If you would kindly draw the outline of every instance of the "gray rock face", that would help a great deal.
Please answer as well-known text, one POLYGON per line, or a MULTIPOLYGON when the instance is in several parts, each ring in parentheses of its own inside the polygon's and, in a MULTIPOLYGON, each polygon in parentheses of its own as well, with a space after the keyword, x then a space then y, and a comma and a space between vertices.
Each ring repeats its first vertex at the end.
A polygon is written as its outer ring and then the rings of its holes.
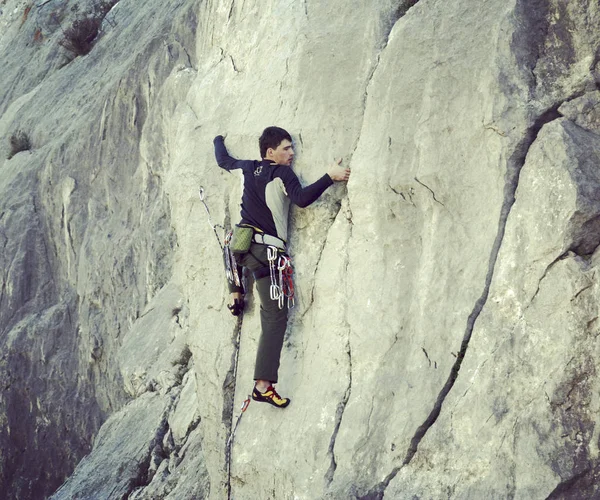
POLYGON ((16 0, 0 4, 0 49, 4 63, 0 79, 0 155, 9 156, 9 139, 18 129, 27 133, 33 146, 0 163, 0 423, 0 489, 15 498, 211 498, 409 498, 594 498, 598 496, 598 250, 600 243, 600 101, 598 65, 600 7, 590 0, 485 2, 429 0, 394 2, 204 2, 151 0, 141 5, 122 0, 110 11, 89 55, 75 57, 59 46, 63 28, 94 8, 92 3, 42 2, 35 6, 16 0), (211 138, 222 133, 233 156, 256 159, 259 132, 273 123, 291 130, 296 145, 295 171, 306 184, 319 178, 335 156, 353 169, 349 184, 332 186, 311 208, 292 210, 290 251, 296 270, 297 307, 292 313, 282 356, 279 390, 294 401, 284 412, 252 402, 242 418, 229 454, 228 440, 249 390, 260 327, 257 301, 250 295, 238 347, 237 326, 226 309, 227 295, 218 245, 197 191, 203 185, 213 224, 231 225, 239 216, 240 179, 216 168, 211 138))

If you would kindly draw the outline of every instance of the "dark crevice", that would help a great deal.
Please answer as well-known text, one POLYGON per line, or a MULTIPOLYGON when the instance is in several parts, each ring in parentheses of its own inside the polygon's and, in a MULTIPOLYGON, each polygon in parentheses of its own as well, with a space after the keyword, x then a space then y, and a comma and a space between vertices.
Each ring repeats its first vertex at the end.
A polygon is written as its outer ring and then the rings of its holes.
POLYGON ((396 20, 399 19, 408 13, 409 10, 416 5, 419 1, 420 0, 402 0, 399 5, 396 11, 396 20))
POLYGON ((505 178, 504 197, 499 220, 497 234, 492 247, 488 263, 488 268, 482 292, 467 320, 466 327, 461 346, 448 378, 437 397, 433 408, 423 423, 416 430, 401 465, 394 468, 390 474, 364 496, 358 498, 362 500, 381 500, 389 484, 403 467, 409 464, 416 453, 421 441, 439 416, 445 399, 451 390, 458 376, 460 369, 468 348, 475 324, 487 300, 499 251, 504 237, 508 217, 514 204, 520 174, 530 147, 535 141, 540 131, 544 125, 560 117, 557 105, 549 109, 537 118, 525 133, 525 137, 518 143, 513 153, 508 160, 505 178))
MULTIPOLYGON (((328 454, 331 460, 330 466, 325 475, 325 480, 326 486, 330 486, 333 481, 334 474, 337 468, 337 462, 335 458, 335 445, 341 424, 343 419, 343 415, 351 395, 352 389, 352 376, 353 370, 352 361, 351 336, 351 329, 349 323, 345 322, 348 333, 346 348, 346 353, 348 357, 348 385, 342 400, 337 407, 333 434, 331 438, 328 450, 328 454)), ((353 227, 352 218, 352 212, 348 202, 348 207, 343 213, 350 225, 350 232, 345 247, 347 248, 352 238, 353 227)), ((343 276, 348 276, 348 270, 350 262, 347 251, 345 255, 344 272, 343 276)))
POLYGON ((412 199, 412 194, 414 193, 414 189, 412 187, 407 191, 408 199, 407 198, 403 192, 399 191, 393 187, 388 183, 388 187, 396 194, 402 197, 403 200, 410 203, 412 206, 416 208, 416 206, 412 199))
MULTIPOLYGON (((578 474, 558 484, 546 499, 546 500, 571 499, 592 498, 585 496, 580 496, 582 492, 582 489, 579 483, 585 482, 586 478, 589 482, 589 475, 597 476, 598 471, 592 471, 589 467, 578 474)), ((597 498, 595 495, 593 498, 597 498)))
POLYGON ((571 300, 572 301, 576 300, 583 292, 593 287, 593 284, 589 284, 578 291, 571 300))
POLYGON ((232 424, 235 390, 237 371, 237 363, 239 352, 239 333, 242 327, 243 313, 237 317, 236 325, 232 333, 232 341, 233 349, 231 357, 230 369, 226 373, 222 388, 223 392, 223 399, 222 422, 226 427, 228 434, 231 430, 232 424))
POLYGON ((434 191, 428 186, 422 182, 416 177, 413 179, 419 184, 427 189, 431 194, 433 198, 433 200, 442 206, 445 207, 445 205, 437 199, 434 191))
POLYGON ((237 318, 236 326, 232 334, 232 343, 234 348, 232 353, 230 368, 225 377, 223 384, 223 399, 222 422, 225 426, 228 439, 225 445, 225 465, 227 473, 226 484, 228 498, 231 498, 231 455, 233 444, 232 431, 233 433, 233 418, 235 398, 235 390, 237 379, 237 373, 240 343, 240 336, 243 323, 243 318, 244 314, 243 311, 237 318))
MULTIPOLYGON (((367 76, 362 99, 361 105, 363 112, 363 127, 368 94, 368 89, 379 65, 381 60, 381 57, 388 44, 390 35, 398 20, 404 16, 413 6, 417 4, 419 0, 401 0, 396 10, 389 20, 389 24, 381 43, 381 47, 377 54, 376 59, 367 76)), ((359 133, 351 150, 350 159, 351 160, 358 146, 361 134, 359 133)))
POLYGON ((528 307, 531 305, 539 292, 541 283, 545 278, 550 269, 558 262, 565 259, 569 255, 569 251, 565 252, 560 255, 549 264, 546 268, 543 274, 539 279, 537 288, 529 303, 528 307))
POLYGON ((134 491, 142 489, 149 485, 153 478, 156 471, 156 465, 166 458, 167 456, 163 449, 163 441, 169 430, 168 416, 174 405, 174 400, 171 400, 171 403, 163 414, 162 419, 153 438, 148 445, 148 451, 146 456, 143 461, 138 464, 138 468, 137 477, 133 478, 128 486, 127 491, 122 498, 128 499, 134 491))
POLYGON ((310 294, 310 302, 299 317, 298 322, 302 321, 314 303, 314 295, 316 275, 317 275, 321 261, 324 250, 327 244, 329 232, 331 229, 341 210, 341 201, 336 201, 336 212, 332 215, 330 219, 331 223, 327 229, 327 235, 322 244, 320 248, 311 282, 312 284, 310 294))
POLYGON ((232 67, 235 73, 239 73, 240 72, 237 68, 234 60, 232 56, 230 54, 229 57, 231 61, 232 67))
POLYGON ((429 368, 430 366, 431 368, 432 362, 427 352, 423 346, 422 349, 422 350, 426 357, 429 364, 429 368))
POLYGON ((334 430, 329 444, 328 453, 331 459, 331 464, 325 476, 326 485, 329 486, 333 480, 334 475, 337 467, 337 463, 335 459, 335 454, 334 450, 337 437, 341 424, 344 412, 350 397, 352 388, 352 356, 350 342, 348 341, 346 348, 346 353, 347 351, 349 366, 348 364, 349 381, 348 386, 345 392, 342 400, 338 405, 336 412, 334 430))
POLYGON ((515 17, 520 25, 520 29, 515 32, 511 41, 511 49, 515 56, 517 65, 521 67, 527 71, 531 94, 535 92, 538 83, 535 71, 539 60, 543 56, 544 46, 550 27, 550 4, 548 0, 519 0, 515 6, 515 17))

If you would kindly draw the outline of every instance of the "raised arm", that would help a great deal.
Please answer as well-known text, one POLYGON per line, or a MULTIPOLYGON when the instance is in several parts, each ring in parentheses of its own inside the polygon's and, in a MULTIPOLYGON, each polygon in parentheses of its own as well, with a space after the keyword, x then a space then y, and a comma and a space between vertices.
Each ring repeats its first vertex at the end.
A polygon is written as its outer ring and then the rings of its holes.
POLYGON ((315 182, 303 188, 294 172, 288 167, 280 167, 280 176, 284 184, 288 196, 292 202, 300 207, 304 207, 308 206, 318 199, 319 197, 333 182, 332 178, 327 173, 315 182))
POLYGON ((249 163, 252 164, 254 163, 250 160, 239 160, 230 156, 228 152, 224 143, 224 137, 221 135, 215 137, 214 142, 213 140, 214 145, 216 161, 220 167, 228 171, 236 169, 243 169, 245 165, 249 163))
POLYGON ((350 174, 350 169, 340 166, 341 159, 329 168, 328 172, 315 182, 303 188, 294 172, 288 167, 281 167, 279 174, 283 181, 288 196, 292 202, 302 208, 308 206, 318 199, 321 194, 330 186, 335 182, 348 181, 350 174))

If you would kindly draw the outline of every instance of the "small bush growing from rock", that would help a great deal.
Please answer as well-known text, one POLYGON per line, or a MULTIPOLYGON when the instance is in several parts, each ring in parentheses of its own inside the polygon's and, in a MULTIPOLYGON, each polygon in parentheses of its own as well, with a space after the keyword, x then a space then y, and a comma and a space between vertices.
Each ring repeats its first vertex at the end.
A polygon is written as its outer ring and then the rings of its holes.
POLYGON ((103 19, 97 17, 96 14, 74 21, 71 27, 64 30, 64 38, 58 43, 76 56, 80 56, 88 54, 92 49, 94 40, 98 34, 103 19))
POLYGON ((7 159, 10 159, 19 152, 31 150, 31 145, 30 140, 27 134, 19 130, 12 135, 9 140, 10 144, 10 151, 7 159))
POLYGON ((80 56, 88 54, 91 50, 97 37, 104 19, 106 15, 117 2, 113 1, 103 1, 97 4, 93 13, 74 21, 70 27, 63 31, 64 38, 58 43, 76 56, 80 56))

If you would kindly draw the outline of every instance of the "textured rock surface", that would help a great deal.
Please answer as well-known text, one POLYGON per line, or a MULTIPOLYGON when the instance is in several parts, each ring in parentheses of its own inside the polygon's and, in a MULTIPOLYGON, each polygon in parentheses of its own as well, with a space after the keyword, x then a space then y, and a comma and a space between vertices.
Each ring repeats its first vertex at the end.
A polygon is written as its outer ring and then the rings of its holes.
POLYGON ((0 48, 4 62, 0 80, 0 155, 8 156, 10 135, 21 129, 29 135, 33 147, 0 164, 0 383, 0 489, 17 498, 46 498, 68 479, 52 498, 299 498, 593 498, 598 496, 598 310, 597 249, 600 241, 600 94, 598 90, 599 6, 590 0, 423 1, 327 2, 149 0, 142 5, 122 0, 112 9, 90 54, 75 58, 58 45, 63 28, 93 8, 93 2, 26 2, 7 0, 0 5, 0 48), (296 267, 297 302, 284 344, 279 389, 294 400, 285 413, 253 403, 239 425, 228 465, 227 440, 240 405, 250 389, 259 326, 258 305, 251 297, 243 323, 236 380, 236 324, 225 308, 227 297, 218 247, 196 190, 203 185, 213 221, 227 226, 238 219, 240 179, 216 168, 211 138, 222 132, 233 156, 257 158, 256 137, 271 123, 291 130, 298 150, 294 169, 306 184, 318 178, 332 158, 341 156, 354 172, 347 186, 335 185, 311 208, 293 210, 291 251, 296 267))

